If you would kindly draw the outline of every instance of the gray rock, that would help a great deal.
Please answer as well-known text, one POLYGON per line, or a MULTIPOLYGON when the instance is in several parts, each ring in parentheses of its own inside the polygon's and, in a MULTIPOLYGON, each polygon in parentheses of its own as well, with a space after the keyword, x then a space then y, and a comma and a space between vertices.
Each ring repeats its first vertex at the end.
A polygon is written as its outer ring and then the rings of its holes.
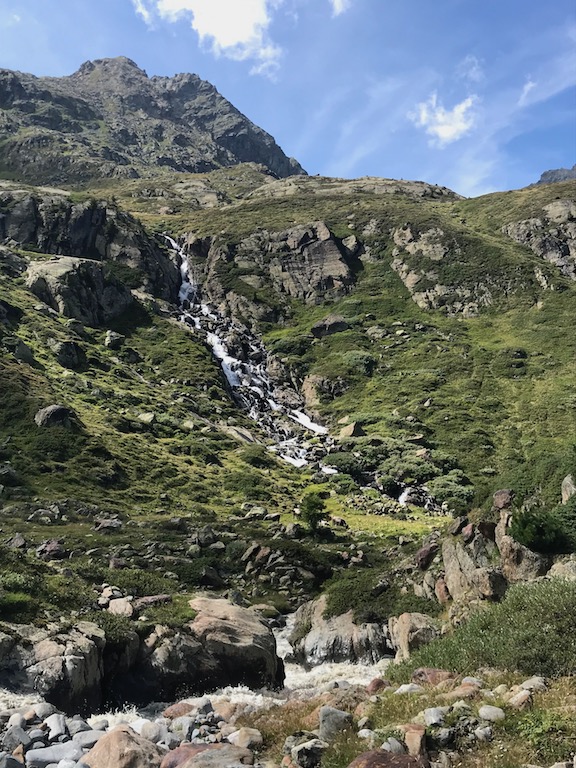
POLYGON ((83 749, 91 749, 98 740, 105 734, 105 730, 88 730, 76 732, 72 738, 73 742, 83 749))
POLYGON ((49 342, 49 346, 55 356, 57 361, 62 367, 73 370, 81 369, 86 363, 86 355, 83 349, 77 342, 70 340, 60 342, 56 341, 49 342))
POLYGON ((434 707, 425 709, 423 714, 424 716, 424 721, 426 726, 439 726, 443 724, 445 720, 446 716, 449 711, 449 708, 443 707, 434 707))
POLYGON ((300 768, 318 768, 321 763, 323 754, 329 745, 326 742, 319 739, 314 739, 296 746, 292 748, 291 753, 292 758, 300 768))
POLYGON ((576 484, 572 475, 570 474, 563 479, 561 487, 561 500, 564 505, 576 492, 576 484))
POLYGON ((34 420, 37 425, 41 427, 61 426, 67 428, 72 427, 72 419, 75 417, 71 409, 65 406, 55 404, 39 410, 35 415, 34 420))
POLYGON ((391 643, 396 652, 396 662, 408 659, 412 651, 430 642, 440 635, 440 631, 436 621, 427 615, 418 613, 405 613, 398 617, 390 617, 388 621, 388 628, 391 643))
POLYGON ((105 271, 104 265, 98 262, 67 256, 61 256, 49 261, 34 262, 29 266, 27 284, 28 288, 48 305, 66 317, 74 318, 91 327, 97 327, 104 324, 126 310, 131 304, 133 300, 130 290, 117 280, 108 275, 105 271))
POLYGON ((11 725, 2 737, 2 745, 5 750, 12 752, 17 747, 22 744, 24 747, 28 747, 31 743, 31 738, 21 726, 17 725, 11 725))
POLYGON ((385 627, 377 623, 355 624, 351 611, 345 614, 327 619, 324 616, 326 605, 326 597, 322 596, 316 600, 303 605, 296 611, 294 627, 290 641, 293 647, 295 659, 312 666, 327 662, 375 663, 386 656, 390 655, 391 649, 385 627))
POLYGON ((319 717, 319 738, 324 741, 330 741, 337 737, 342 731, 352 726, 352 714, 329 706, 324 706, 320 708, 319 717))
POLYGON ((55 741, 67 733, 66 719, 64 715, 60 713, 54 713, 46 718, 44 721, 49 730, 48 737, 50 741, 55 741))
POLYGON ((407 684, 402 685, 394 691, 394 694, 400 695, 413 694, 417 694, 422 693, 426 690, 422 686, 412 683, 407 684))
POLYGON ((56 763, 64 759, 77 761, 81 759, 83 752, 81 748, 72 741, 60 744, 55 744, 50 746, 37 749, 30 749, 26 754, 26 764, 31 768, 46 768, 52 763, 56 763))
POLYGON ((405 754, 406 750, 405 746, 400 741, 393 737, 389 737, 382 745, 381 748, 385 751, 389 752, 393 754, 405 754))
POLYGON ((547 690, 548 686, 545 678, 540 676, 534 676, 520 683, 520 688, 533 692, 543 692, 547 690))
POLYGON ((26 728, 26 720, 22 714, 18 712, 16 712, 10 716, 7 723, 8 727, 13 727, 26 728))
POLYGON ((474 730, 474 735, 477 740, 481 742, 488 742, 492 740, 493 734, 492 728, 488 726, 483 727, 479 727, 474 730))
POLYGON ((35 712, 37 717, 41 720, 45 720, 49 716, 55 712, 56 710, 55 706, 47 702, 40 702, 33 705, 33 708, 35 712))
POLYGON ((497 722, 505 719, 505 712, 501 708, 490 705, 482 705, 479 710, 479 717, 483 720, 491 722, 497 722))
POLYGON ((123 345, 125 341, 125 336, 109 329, 106 333, 105 340, 104 342, 105 346, 113 350, 119 350, 123 345))

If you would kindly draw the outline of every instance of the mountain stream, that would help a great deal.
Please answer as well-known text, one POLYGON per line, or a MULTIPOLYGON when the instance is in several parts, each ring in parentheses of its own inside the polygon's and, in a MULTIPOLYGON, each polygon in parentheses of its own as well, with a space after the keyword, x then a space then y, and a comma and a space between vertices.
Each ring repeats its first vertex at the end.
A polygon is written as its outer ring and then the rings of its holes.
MULTIPOLYGON (((283 404, 277 388, 267 371, 268 354, 261 340, 246 327, 237 321, 220 313, 217 309, 202 300, 201 287, 194 278, 186 251, 172 238, 164 235, 170 246, 179 256, 182 282, 179 294, 179 302, 181 310, 180 322, 202 334, 221 368, 235 400, 263 430, 271 442, 269 449, 277 454, 280 458, 296 467, 312 466, 318 462, 318 469, 327 474, 334 474, 336 470, 319 462, 319 458, 325 456, 332 444, 327 428, 315 422, 303 411, 283 404), (310 437, 316 438, 312 444, 310 437)), ((298 393, 294 390, 294 400, 299 398, 298 393)))

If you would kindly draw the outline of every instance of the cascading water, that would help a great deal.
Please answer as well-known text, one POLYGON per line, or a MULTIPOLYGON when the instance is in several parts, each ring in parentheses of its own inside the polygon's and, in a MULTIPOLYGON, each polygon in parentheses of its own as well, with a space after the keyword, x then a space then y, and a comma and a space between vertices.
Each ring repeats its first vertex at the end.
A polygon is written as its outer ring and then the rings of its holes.
MULTIPOLYGON (((179 294, 179 301, 182 312, 180 319, 183 324, 204 333, 206 341, 220 365, 236 401, 265 432, 272 442, 270 449, 293 466, 302 467, 316 461, 318 453, 326 454, 332 442, 326 427, 316 423, 303 411, 287 407, 279 402, 275 386, 266 370, 267 352, 260 339, 236 321, 219 313, 216 309, 201 300, 201 289, 192 272, 186 252, 173 238, 165 235, 167 241, 180 257, 182 282, 179 294), (311 445, 306 433, 311 433, 318 438, 316 447, 311 445)), ((328 474, 335 472, 332 468, 320 464, 319 469, 328 474)))

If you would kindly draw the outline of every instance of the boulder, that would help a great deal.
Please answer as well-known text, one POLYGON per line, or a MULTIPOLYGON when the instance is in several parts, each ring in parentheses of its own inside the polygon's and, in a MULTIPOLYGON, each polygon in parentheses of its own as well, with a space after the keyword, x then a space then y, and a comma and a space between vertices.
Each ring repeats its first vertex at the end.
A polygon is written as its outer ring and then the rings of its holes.
POLYGON ((208 749, 202 750, 182 764, 181 768, 239 768, 253 765, 254 759, 252 752, 249 750, 229 744, 217 744, 213 745, 209 745, 208 749))
POLYGON ((445 539, 442 544, 442 553, 445 585, 450 595, 455 602, 461 602, 473 599, 499 599, 505 592, 507 586, 503 574, 499 568, 492 565, 491 553, 489 547, 494 549, 494 545, 489 543, 479 533, 469 545, 465 545, 461 540, 445 539))
POLYGON ((347 321, 342 316, 332 314, 314 324, 311 329, 312 335, 316 338, 321 338, 335 334, 349 329, 350 327, 347 321))
POLYGON ((76 342, 71 340, 61 341, 60 342, 52 340, 48 345, 55 356, 58 363, 63 367, 71 370, 75 370, 83 367, 86 363, 86 355, 82 347, 76 342))
POLYGON ((284 669, 283 664, 276 654, 276 641, 270 628, 258 614, 248 608, 232 604, 228 600, 203 597, 196 597, 190 601, 190 605, 197 613, 196 618, 191 622, 190 627, 193 637, 200 643, 202 650, 198 673, 200 679, 209 679, 212 688, 229 685, 243 684, 253 688, 268 687, 281 687, 284 680, 284 669))
POLYGON ((351 727, 352 723, 352 715, 346 711, 340 710, 330 706, 324 706, 320 708, 319 717, 319 739, 326 741, 332 741, 343 731, 351 727))
POLYGON ((66 317, 74 318, 91 327, 101 326, 124 312, 133 302, 132 294, 126 286, 106 272, 105 267, 102 263, 90 260, 68 256, 59 256, 47 261, 32 262, 29 267, 26 285, 32 292, 46 304, 66 317))
POLYGON ((534 552, 521 544, 508 535, 500 536, 498 544, 502 562, 502 571, 505 577, 509 582, 530 581, 544 575, 550 570, 552 563, 551 557, 534 552))
POLYGON ((165 753, 153 743, 139 736, 127 725, 122 724, 106 733, 87 754, 82 757, 82 763, 89 768, 145 768, 159 768, 165 753))
POLYGON ((405 613, 397 617, 390 617, 388 624, 391 642, 396 652, 396 663, 408 659, 412 651, 430 642, 441 634, 435 620, 426 615, 418 613, 405 613))
POLYGON ((105 643, 104 631, 96 625, 88 622, 80 622, 67 632, 58 632, 57 626, 43 629, 27 625, 8 625, 9 634, 0 633, 0 678, 5 686, 26 693, 36 692, 61 709, 69 713, 94 711, 101 703, 101 684, 103 676, 102 653, 105 643))
POLYGON ((310 666, 314 666, 328 662, 374 663, 392 653, 385 627, 376 623, 355 624, 352 611, 327 619, 323 617, 326 606, 326 598, 323 594, 319 599, 303 604, 296 612, 294 627, 290 640, 292 644, 296 660, 310 666))
POLYGON ((54 404, 41 409, 35 414, 34 419, 35 423, 40 427, 44 427, 61 426, 70 430, 75 415, 72 410, 65 406, 58 404, 54 404))
POLYGON ((365 432, 361 425, 357 422, 352 422, 342 427, 339 433, 339 438, 342 439, 365 436, 365 432))

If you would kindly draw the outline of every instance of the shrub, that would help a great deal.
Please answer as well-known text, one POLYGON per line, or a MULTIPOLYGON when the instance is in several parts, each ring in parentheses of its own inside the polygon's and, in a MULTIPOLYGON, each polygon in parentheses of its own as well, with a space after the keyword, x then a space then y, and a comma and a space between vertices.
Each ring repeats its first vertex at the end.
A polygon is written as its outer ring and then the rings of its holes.
POLYGON ((302 519, 312 533, 316 532, 322 520, 326 518, 328 514, 326 510, 324 501, 317 492, 308 492, 302 499, 300 506, 302 519))
POLYGON ((491 605, 475 613, 466 624, 456 629, 451 635, 443 637, 416 651, 410 660, 389 671, 397 679, 404 679, 408 673, 421 666, 441 667, 457 673, 473 673, 483 667, 492 667, 524 674, 556 677, 576 674, 576 583, 555 579, 528 584, 512 586, 501 603, 491 605))
MULTIPOLYGON (((557 510, 548 511, 541 507, 525 507, 513 516, 510 532, 515 540, 534 551, 547 554, 565 553, 573 550, 574 544, 567 530, 567 520, 562 518, 561 513, 557 510)), ((569 514, 564 516, 569 518, 569 514)))
POLYGON ((412 593, 403 593, 397 584, 389 583, 382 573, 374 570, 351 570, 335 575, 327 584, 327 600, 325 612, 326 618, 343 614, 350 610, 354 610, 354 619, 358 622, 384 622, 391 616, 396 616, 406 612, 416 612, 437 615, 439 608, 437 603, 416 596, 412 593))

